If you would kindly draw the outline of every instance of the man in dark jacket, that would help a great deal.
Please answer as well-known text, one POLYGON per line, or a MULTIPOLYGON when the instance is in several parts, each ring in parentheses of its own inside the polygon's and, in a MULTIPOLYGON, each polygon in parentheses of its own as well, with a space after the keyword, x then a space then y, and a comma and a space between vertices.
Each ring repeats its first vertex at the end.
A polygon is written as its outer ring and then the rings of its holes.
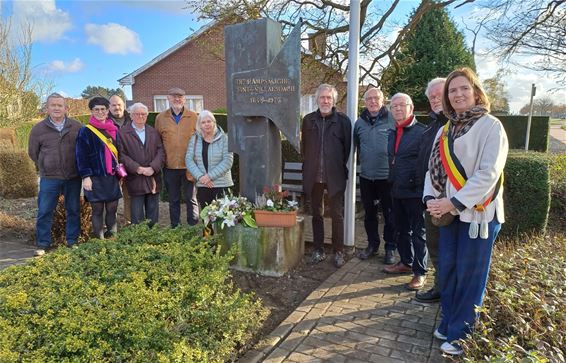
MULTIPOLYGON (((418 184, 422 187, 424 184, 424 179, 428 168, 430 156, 435 138, 439 129, 448 121, 442 112, 443 109, 442 100, 443 91, 446 79, 444 78, 435 78, 429 82, 425 94, 429 101, 431 108, 429 116, 432 122, 428 126, 424 133, 419 154, 418 165, 419 170, 417 174, 418 184)), ((440 297, 438 266, 438 246, 439 232, 438 227, 432 224, 430 213, 425 210, 424 214, 426 231, 426 243, 430 258, 436 271, 433 287, 426 291, 416 293, 416 300, 420 302, 431 303, 439 301, 440 297)))
POLYGON ((161 189, 161 171, 164 161, 164 152, 161 139, 157 131, 146 123, 148 115, 148 108, 141 103, 135 103, 130 108, 133 121, 121 128, 119 132, 120 140, 120 161, 125 165, 128 175, 124 183, 131 199, 131 209, 132 223, 137 224, 147 219, 151 227, 158 222, 159 202, 159 193, 161 189))
POLYGON ((390 170, 390 180, 392 184, 393 209, 395 217, 395 225, 398 237, 398 249, 401 259, 397 264, 385 267, 383 271, 390 274, 408 273, 413 272, 413 279, 406 285, 409 290, 418 290, 423 287, 426 279, 428 253, 425 238, 422 197, 423 187, 417 184, 417 164, 420 147, 426 126, 418 122, 413 114, 414 107, 411 99, 407 94, 397 93, 392 97, 390 106, 393 117, 396 123, 396 129, 391 131, 389 135, 388 151, 390 170))
POLYGON ((378 253, 380 242, 378 227, 378 200, 381 207, 384 219, 383 238, 385 242, 385 253, 384 264, 394 264, 394 252, 396 248, 395 234, 392 209, 391 188, 388 178, 389 172, 387 149, 389 130, 395 129, 395 122, 383 103, 383 91, 371 86, 364 95, 365 108, 354 126, 353 138, 360 163, 360 183, 361 199, 365 212, 364 224, 369 245, 357 255, 360 259, 364 260, 378 253))
POLYGON ((338 96, 335 87, 327 84, 323 84, 318 87, 315 96, 317 102, 318 110, 305 116, 302 125, 301 149, 303 156, 303 190, 306 196, 310 198, 312 209, 312 221, 314 248, 310 262, 315 264, 325 259, 324 244, 323 197, 325 189, 328 193, 332 223, 332 244, 335 255, 335 266, 340 267, 345 264, 343 249, 344 227, 343 217, 344 213, 344 195, 348 174, 347 163, 351 149, 351 133, 352 127, 349 118, 344 114, 336 111, 335 104, 338 96))
POLYGON ((38 200, 38 212, 36 224, 36 241, 38 248, 35 252, 36 256, 44 255, 47 250, 51 248, 51 230, 54 211, 57 205, 60 194, 64 194, 66 215, 66 243, 70 248, 76 243, 80 232, 80 194, 82 182, 77 170, 75 156, 76 137, 82 126, 78 121, 66 117, 67 108, 64 97, 56 93, 48 96, 45 107, 48 116, 32 128, 29 139, 28 154, 38 168, 40 175, 40 182, 38 200))
MULTIPOLYGON (((125 108, 125 104, 123 99, 119 95, 114 95, 109 98, 110 105, 109 108, 109 118, 111 119, 118 129, 121 129, 122 127, 132 123, 132 120, 129 113, 125 108)), ((126 223, 130 223, 131 219, 130 210, 131 210, 130 203, 130 197, 127 189, 122 184, 123 204, 124 204, 123 215, 126 223)))

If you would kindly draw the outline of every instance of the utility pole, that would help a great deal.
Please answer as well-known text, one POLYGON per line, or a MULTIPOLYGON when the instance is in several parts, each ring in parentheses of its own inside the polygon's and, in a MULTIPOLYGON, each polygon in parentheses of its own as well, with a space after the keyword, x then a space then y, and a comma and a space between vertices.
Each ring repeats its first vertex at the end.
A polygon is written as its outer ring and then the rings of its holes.
POLYGON ((536 93, 536 88, 534 83, 533 82, 531 90, 530 105, 530 109, 528 117, 526 134, 525 141, 525 151, 528 151, 529 145, 529 141, 531 125, 532 116, 533 112, 533 108, 534 104, 533 100, 536 93))
MULTIPOLYGON (((357 117, 358 108, 359 70, 359 51, 360 29, 360 0, 352 0, 350 4, 349 43, 348 68, 347 105, 347 112, 352 124, 352 130, 357 117)), ((356 154, 355 149, 352 144, 348 165, 349 172, 345 198, 344 233, 344 246, 353 247, 355 243, 355 214, 356 192, 356 154)))

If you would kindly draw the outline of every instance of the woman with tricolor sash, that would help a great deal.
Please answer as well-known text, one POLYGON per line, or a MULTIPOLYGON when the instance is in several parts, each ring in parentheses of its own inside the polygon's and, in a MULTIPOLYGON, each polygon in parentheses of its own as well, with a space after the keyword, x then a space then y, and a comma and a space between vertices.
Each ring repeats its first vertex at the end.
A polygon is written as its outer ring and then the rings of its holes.
POLYGON ((83 180, 84 197, 92 204, 92 225, 94 238, 111 238, 117 231, 117 215, 118 201, 122 196, 116 170, 118 155, 116 144, 118 130, 109 116, 109 101, 103 97, 95 97, 90 100, 88 106, 92 113, 88 124, 80 129, 77 139, 76 156, 78 171, 83 180))
POLYGON ((463 352, 457 341, 470 332, 477 317, 474 307, 482 305, 490 264, 493 244, 504 220, 503 191, 503 171, 508 152, 508 140, 501 122, 490 114, 490 102, 476 74, 470 68, 462 68, 452 72, 447 78, 443 92, 443 104, 445 115, 450 119, 437 134, 429 162, 429 170, 426 175, 423 199, 434 223, 440 226, 439 251, 439 265, 442 317, 441 323, 434 333, 435 337, 446 341, 440 346, 443 352, 453 355, 459 355, 463 352))

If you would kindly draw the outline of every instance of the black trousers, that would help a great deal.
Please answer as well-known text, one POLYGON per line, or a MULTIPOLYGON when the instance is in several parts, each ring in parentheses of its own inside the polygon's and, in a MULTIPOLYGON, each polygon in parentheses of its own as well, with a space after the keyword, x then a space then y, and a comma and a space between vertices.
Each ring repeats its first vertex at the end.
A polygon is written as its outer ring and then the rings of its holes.
MULTIPOLYGON (((312 223, 314 248, 320 250, 324 250, 324 221, 323 217, 324 213, 324 204, 323 200, 324 192, 326 188, 326 184, 319 183, 315 183, 311 192, 312 223)), ((333 196, 330 197, 329 204, 332 223, 332 245, 334 252, 343 252, 344 226, 344 192, 342 191, 333 196)))
POLYGON ((187 223, 190 225, 196 225, 199 220, 199 216, 195 184, 186 179, 186 169, 170 169, 164 168, 163 171, 165 187, 168 193, 169 203, 169 207, 171 226, 176 227, 180 222, 180 205, 181 195, 183 195, 187 210, 187 223))
POLYGON ((149 220, 149 226, 152 226, 158 222, 159 210, 159 194, 153 194, 149 193, 142 195, 134 196, 130 196, 131 216, 131 220, 132 224, 139 224, 145 220, 149 220))
POLYGON ((381 206, 382 213, 384 218, 383 240, 385 241, 385 250, 396 250, 397 246, 396 243, 394 217, 392 209, 391 184, 386 180, 371 180, 360 177, 360 186, 361 198, 365 212, 364 224, 368 240, 368 246, 377 250, 380 245, 380 238, 378 230, 379 225, 378 218, 378 206, 381 206))
POLYGON ((207 188, 209 187, 198 187, 197 199, 198 199, 199 206, 201 210, 207 205, 211 203, 215 199, 216 199, 229 191, 229 188, 219 187, 207 188))
POLYGON ((117 221, 116 223, 118 205, 119 199, 113 201, 107 202, 91 202, 92 210, 92 222, 93 234, 95 238, 103 239, 105 231, 104 228, 104 223, 106 227, 106 232, 110 232, 114 234, 117 232, 117 221))

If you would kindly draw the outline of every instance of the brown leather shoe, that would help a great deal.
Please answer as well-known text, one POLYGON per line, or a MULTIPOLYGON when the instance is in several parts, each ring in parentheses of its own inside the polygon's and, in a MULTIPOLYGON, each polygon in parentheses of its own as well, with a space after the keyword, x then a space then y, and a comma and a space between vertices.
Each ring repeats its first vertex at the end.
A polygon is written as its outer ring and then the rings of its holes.
POLYGON ((424 275, 414 275, 411 281, 406 285, 407 289, 415 291, 420 289, 423 288, 426 280, 426 276, 424 275))
POLYGON ((382 271, 389 274, 403 274, 412 273, 412 271, 411 267, 407 266, 400 261, 394 265, 390 265, 383 268, 382 271))

